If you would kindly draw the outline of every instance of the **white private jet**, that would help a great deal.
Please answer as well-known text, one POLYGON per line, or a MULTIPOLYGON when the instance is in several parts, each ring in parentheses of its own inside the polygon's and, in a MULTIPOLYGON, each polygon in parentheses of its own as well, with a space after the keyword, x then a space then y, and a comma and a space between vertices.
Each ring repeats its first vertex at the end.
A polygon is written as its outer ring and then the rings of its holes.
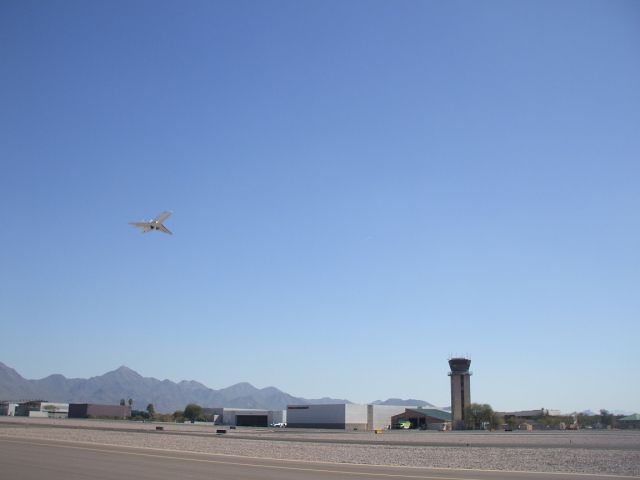
POLYGON ((172 235, 172 232, 165 227, 162 223, 166 220, 171 216, 172 212, 170 211, 165 211, 157 217, 155 219, 143 222, 131 222, 129 224, 142 229, 142 233, 147 233, 151 231, 156 230, 160 231, 164 233, 172 235))

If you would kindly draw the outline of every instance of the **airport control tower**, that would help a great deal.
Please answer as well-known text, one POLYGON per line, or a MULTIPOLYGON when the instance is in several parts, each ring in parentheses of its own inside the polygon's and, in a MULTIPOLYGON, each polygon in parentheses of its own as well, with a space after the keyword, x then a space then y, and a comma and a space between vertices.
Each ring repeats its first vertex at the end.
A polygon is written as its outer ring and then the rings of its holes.
POLYGON ((472 373, 469 370, 471 359, 458 357, 449 359, 449 363, 451 371, 447 374, 451 377, 451 408, 453 428, 462 428, 464 423, 464 410, 470 403, 470 377, 472 373))

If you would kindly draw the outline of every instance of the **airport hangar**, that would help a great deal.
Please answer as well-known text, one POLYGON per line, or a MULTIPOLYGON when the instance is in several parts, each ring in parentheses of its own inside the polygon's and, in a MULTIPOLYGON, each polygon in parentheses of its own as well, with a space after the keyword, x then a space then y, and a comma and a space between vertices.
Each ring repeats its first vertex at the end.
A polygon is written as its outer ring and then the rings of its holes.
POLYGON ((256 427, 264 427, 279 423, 286 423, 287 427, 294 428, 314 428, 356 430, 370 430, 391 428, 393 416, 405 413, 406 409, 418 407, 378 405, 348 404, 307 404, 303 405, 289 405, 286 410, 273 410, 230 408, 204 408, 202 412, 213 416, 214 423, 220 425, 256 427))
MULTIPOLYGON (((291 428, 321 428, 330 429, 363 430, 367 431, 392 428, 393 424, 393 417, 403 414, 409 410, 421 410, 416 406, 399 406, 367 404, 313 404, 309 405, 288 405, 287 410, 287 426, 291 428)), ((452 415, 448 412, 441 411, 442 415, 437 418, 431 416, 425 421, 442 423, 445 417, 450 419, 452 415)))
POLYGON ((255 409, 233 408, 224 408, 204 408, 203 411, 204 414, 213 416, 213 424, 234 426, 265 427, 278 423, 285 423, 287 410, 273 410, 255 409))
POLYGON ((392 416, 392 425, 395 425, 402 421, 409 421, 411 424, 411 428, 435 430, 445 430, 450 428, 452 419, 452 414, 449 412, 431 408, 407 408, 405 411, 397 415, 392 416))

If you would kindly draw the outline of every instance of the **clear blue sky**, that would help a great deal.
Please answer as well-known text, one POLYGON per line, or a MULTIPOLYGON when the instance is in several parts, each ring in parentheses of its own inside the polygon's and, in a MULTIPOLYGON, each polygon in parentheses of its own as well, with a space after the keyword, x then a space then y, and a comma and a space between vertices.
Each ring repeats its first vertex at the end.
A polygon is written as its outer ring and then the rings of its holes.
POLYGON ((193 379, 217 389, 242 381, 310 398, 328 396, 366 402, 393 396, 450 405, 447 357, 464 353, 472 359, 472 399, 502 410, 527 408, 640 410, 640 154, 640 3, 635 1, 139 1, 5 1, 0 2, 0 360, 30 379, 60 372, 68 377, 90 377, 126 365, 146 376, 172 380, 193 379), (126 223, 155 216, 166 208, 175 211, 167 225, 175 235, 142 234, 126 223))

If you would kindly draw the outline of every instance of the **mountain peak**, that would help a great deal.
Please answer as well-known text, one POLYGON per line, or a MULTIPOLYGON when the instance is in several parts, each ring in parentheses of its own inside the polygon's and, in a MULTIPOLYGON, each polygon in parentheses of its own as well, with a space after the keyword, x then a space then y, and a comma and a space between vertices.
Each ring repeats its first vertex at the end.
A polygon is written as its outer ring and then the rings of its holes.
POLYGON ((236 397, 240 397, 249 395, 259 390, 251 384, 247 382, 241 382, 219 390, 229 397, 231 395, 236 397))
POLYGON ((111 373, 117 373, 125 375, 128 375, 141 376, 139 373, 132 369, 124 365, 123 365, 118 368, 111 373))
POLYGON ((180 387, 181 387, 193 389, 209 389, 205 385, 201 383, 194 380, 183 380, 177 383, 180 387))
POLYGON ((237 387, 240 388, 240 387, 244 388, 248 387, 254 389, 252 388, 256 388, 251 383, 244 381, 246 382, 239 382, 228 387, 227 388, 237 387))
MULTIPOLYGON (((116 369, 112 371, 106 373, 101 377, 112 378, 116 378, 131 381, 140 381, 143 377, 139 373, 133 370, 128 367, 123 365, 116 369)), ((99 376, 94 378, 100 378, 99 376)))
POLYGON ((0 370, 4 375, 5 376, 9 377, 15 380, 25 380, 17 371, 12 368, 1 362, 0 363, 0 370))

